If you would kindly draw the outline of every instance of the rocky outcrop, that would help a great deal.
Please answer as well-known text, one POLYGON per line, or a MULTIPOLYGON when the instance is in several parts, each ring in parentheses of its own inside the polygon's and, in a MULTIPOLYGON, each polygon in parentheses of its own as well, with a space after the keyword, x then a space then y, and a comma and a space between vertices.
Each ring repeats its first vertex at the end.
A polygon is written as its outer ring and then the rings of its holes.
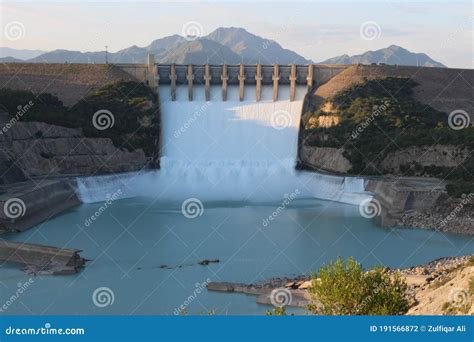
POLYGON ((403 270, 402 273, 406 280, 414 299, 414 303, 408 311, 406 315, 470 315, 474 314, 474 307, 473 303, 474 297, 473 289, 474 283, 474 256, 467 257, 447 258, 436 260, 425 265, 418 266, 403 270))
MULTIPOLYGON (((0 164, 6 171, 3 177, 3 184, 39 176, 46 177, 69 175, 90 175, 108 173, 127 172, 141 169, 147 165, 148 160, 142 150, 129 151, 115 147, 109 138, 85 138, 80 128, 68 128, 37 122, 27 122, 17 121, 10 125, 8 130, 4 130, 0 142, 0 164)), ((5 126, 9 121, 9 115, 4 113, 0 115, 0 125, 5 126)))
POLYGON ((440 231, 454 233, 458 233, 474 235, 474 194, 470 193, 457 199, 442 195, 438 197, 434 204, 430 207, 420 208, 404 212, 399 217, 396 224, 401 226, 428 229, 434 229, 440 231))
POLYGON ((313 168, 328 171, 339 173, 346 173, 351 169, 351 164, 349 160, 345 158, 343 154, 344 150, 335 148, 327 147, 322 147, 302 146, 300 152, 300 159, 302 163, 313 168))
POLYGON ((36 244, 13 242, 0 240, 0 260, 4 262, 11 262, 23 265, 26 272, 35 275, 64 275, 77 273, 79 269, 85 265, 86 260, 79 255, 80 250, 65 248, 59 248, 36 244))
POLYGON ((388 154, 381 163, 380 167, 383 172, 393 174, 398 174, 402 172, 403 167, 408 168, 412 167, 416 165, 420 167, 428 167, 432 166, 441 167, 457 167, 469 157, 469 150, 458 146, 448 145, 441 145, 426 146, 415 146, 388 153, 388 154))
MULTIPOLYGON (((441 196, 445 195, 444 182, 435 179, 423 178, 406 178, 375 177, 367 180, 365 188, 368 192, 373 192, 378 214, 377 219, 382 226, 392 226, 397 225, 404 214, 420 210, 426 210, 432 208, 441 196)), ((427 226, 435 229, 437 227, 427 226)))
POLYGON ((207 285, 207 290, 211 291, 233 293, 240 293, 257 296, 256 303, 260 304, 273 305, 281 300, 280 296, 288 299, 284 304, 285 306, 300 307, 307 307, 310 303, 314 305, 319 305, 319 302, 313 300, 307 290, 311 287, 311 281, 307 279, 305 280, 299 279, 273 278, 267 282, 259 284, 248 284, 225 282, 209 282, 207 285))
POLYGON ((61 180, 47 179, 48 180, 18 182, 1 188, 0 201, 0 233, 11 232, 21 232, 37 225, 67 210, 80 204, 80 202, 74 190, 75 184, 67 180, 61 180))

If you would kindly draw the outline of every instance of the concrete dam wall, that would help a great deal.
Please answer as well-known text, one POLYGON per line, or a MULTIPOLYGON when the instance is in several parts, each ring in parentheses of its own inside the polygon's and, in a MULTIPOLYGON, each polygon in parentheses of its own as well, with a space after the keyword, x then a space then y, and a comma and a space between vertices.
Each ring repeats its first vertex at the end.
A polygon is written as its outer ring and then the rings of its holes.
POLYGON ((151 54, 148 63, 144 65, 130 64, 116 64, 117 67, 141 81, 145 82, 157 92, 162 85, 170 85, 170 94, 172 101, 176 101, 176 87, 180 85, 188 85, 187 97, 189 101, 193 101, 193 87, 198 86, 205 86, 205 97, 208 102, 211 97, 210 92, 211 86, 221 85, 221 97, 223 101, 227 101, 228 85, 239 85, 239 100, 243 101, 246 97, 246 86, 255 86, 255 101, 261 101, 262 85, 269 85, 273 87, 273 101, 277 101, 282 95, 279 88, 283 85, 289 85, 289 101, 294 101, 296 97, 296 85, 306 85, 309 90, 326 82, 349 67, 349 65, 317 65, 313 64, 305 65, 265 65, 261 64, 249 65, 242 64, 238 65, 201 65, 155 64, 151 54))

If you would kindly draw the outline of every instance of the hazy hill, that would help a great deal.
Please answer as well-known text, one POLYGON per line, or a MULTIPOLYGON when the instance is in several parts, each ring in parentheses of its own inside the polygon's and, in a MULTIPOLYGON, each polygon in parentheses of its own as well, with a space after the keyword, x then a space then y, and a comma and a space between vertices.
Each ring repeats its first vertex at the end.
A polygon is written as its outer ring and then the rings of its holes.
POLYGON ((389 47, 373 51, 369 51, 359 55, 350 56, 346 54, 328 59, 324 61, 320 62, 320 64, 360 64, 383 63, 393 65, 407 65, 431 67, 446 67, 446 66, 432 59, 427 55, 423 53, 414 53, 399 46, 391 45, 389 47))
POLYGON ((9 57, 20 60, 25 60, 33 58, 45 53, 45 51, 39 50, 14 49, 12 48, 4 47, 0 47, 0 58, 9 57))

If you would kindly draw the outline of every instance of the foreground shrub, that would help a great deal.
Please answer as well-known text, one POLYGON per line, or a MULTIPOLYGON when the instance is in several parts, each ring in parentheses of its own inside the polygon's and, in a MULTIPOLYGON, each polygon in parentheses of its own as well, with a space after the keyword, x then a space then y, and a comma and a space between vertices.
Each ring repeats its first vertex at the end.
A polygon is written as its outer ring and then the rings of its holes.
POLYGON ((351 258, 345 262, 339 257, 335 262, 331 262, 328 266, 322 266, 318 273, 313 276, 312 286, 309 291, 314 298, 322 304, 322 307, 310 306, 309 309, 315 313, 329 315, 400 315, 405 313, 408 309, 408 302, 405 297, 406 283, 402 280, 398 274, 390 276, 382 267, 376 267, 366 272, 362 269, 361 265, 351 258))

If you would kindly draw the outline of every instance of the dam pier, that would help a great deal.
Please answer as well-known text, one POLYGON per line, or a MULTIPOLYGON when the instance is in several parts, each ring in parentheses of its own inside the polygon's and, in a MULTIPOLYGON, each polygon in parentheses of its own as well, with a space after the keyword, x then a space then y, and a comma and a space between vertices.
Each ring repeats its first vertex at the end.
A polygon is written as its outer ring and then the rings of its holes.
POLYGON ((245 86, 247 85, 255 87, 255 98, 258 103, 262 97, 262 86, 268 85, 273 87, 273 101, 277 101, 279 97, 279 85, 289 85, 289 101, 295 101, 296 85, 306 85, 308 90, 325 82, 349 67, 349 65, 319 65, 315 64, 303 65, 292 64, 288 65, 244 64, 224 64, 220 65, 210 64, 201 65, 191 64, 158 64, 154 62, 154 56, 150 53, 146 64, 113 64, 139 80, 148 84, 154 91, 159 92, 160 85, 170 86, 171 101, 176 101, 176 87, 182 85, 187 86, 188 100, 193 102, 193 86, 204 86, 206 102, 211 100, 210 90, 212 86, 221 86, 221 101, 227 101, 228 86, 235 85, 239 87, 239 100, 244 101, 246 97, 245 86))

